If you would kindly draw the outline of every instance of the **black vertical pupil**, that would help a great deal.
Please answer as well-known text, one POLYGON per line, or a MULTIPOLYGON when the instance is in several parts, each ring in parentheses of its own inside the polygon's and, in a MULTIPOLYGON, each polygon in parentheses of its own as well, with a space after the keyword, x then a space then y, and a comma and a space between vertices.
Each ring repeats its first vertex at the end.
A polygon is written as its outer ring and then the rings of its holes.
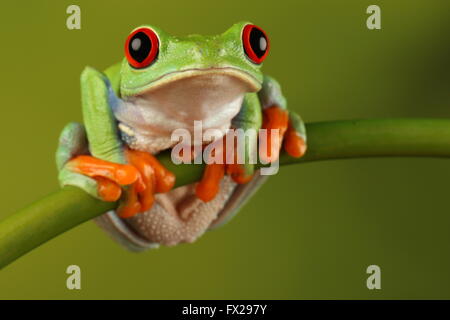
POLYGON ((151 40, 149 38, 144 32, 137 32, 132 38, 129 43, 128 48, 130 54, 132 58, 138 62, 141 62, 145 60, 149 54, 151 50, 152 46, 151 40))
POLYGON ((267 40, 263 32, 260 30, 256 28, 252 28, 250 32, 249 38, 251 47, 258 58, 261 58, 265 53, 267 49, 267 40))

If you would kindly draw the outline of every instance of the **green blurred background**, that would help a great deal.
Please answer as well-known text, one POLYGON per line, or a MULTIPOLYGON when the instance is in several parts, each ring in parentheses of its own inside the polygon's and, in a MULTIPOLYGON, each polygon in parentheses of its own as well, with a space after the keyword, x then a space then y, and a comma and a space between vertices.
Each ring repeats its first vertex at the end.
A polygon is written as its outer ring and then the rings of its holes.
MULTIPOLYGON (((300 112, 306 121, 385 117, 450 117, 450 1, 375 0, 269 1, 136 1, 46 1, 40 0, 17 3, 3 1, 0 8, 2 118, 0 129, 3 155, 0 159, 2 173, 0 218, 57 189, 54 153, 59 132, 68 121, 81 121, 79 74, 86 64, 102 70, 122 58, 123 43, 129 31, 139 24, 150 23, 178 36, 191 33, 211 34, 220 33, 237 21, 249 20, 263 27, 271 37, 272 49, 263 69, 281 82, 291 108, 300 112), (79 4, 82 11, 82 30, 66 30, 66 7, 71 4, 79 4), (366 7, 377 3, 382 9, 382 30, 366 29, 366 7)), ((126 299, 219 298, 235 299, 371 298, 450 298, 450 206, 449 201, 450 161, 443 159, 411 159, 373 159, 333 161, 286 167, 273 177, 227 226, 203 236, 197 243, 135 254, 123 250, 90 222, 71 230, 23 257, 0 272, 0 298, 126 299), (82 268, 82 291, 66 290, 66 266, 76 264, 82 268), (380 265, 382 273, 382 290, 366 289, 366 267, 372 264, 380 265)))

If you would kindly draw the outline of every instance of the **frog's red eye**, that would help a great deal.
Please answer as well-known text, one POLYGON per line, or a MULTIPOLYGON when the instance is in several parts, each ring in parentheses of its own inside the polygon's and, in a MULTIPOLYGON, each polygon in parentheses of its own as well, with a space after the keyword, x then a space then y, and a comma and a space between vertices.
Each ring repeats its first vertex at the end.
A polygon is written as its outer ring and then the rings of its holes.
POLYGON ((244 50, 249 59, 254 63, 259 64, 263 62, 267 55, 269 50, 269 40, 264 31, 260 28, 255 25, 248 24, 244 28, 242 34, 242 38, 244 50))
POLYGON ((159 51, 159 41, 157 36, 155 32, 149 28, 145 27, 137 29, 130 34, 127 39, 125 45, 125 51, 126 57, 128 61, 131 66, 138 69, 147 67, 156 59, 159 51))

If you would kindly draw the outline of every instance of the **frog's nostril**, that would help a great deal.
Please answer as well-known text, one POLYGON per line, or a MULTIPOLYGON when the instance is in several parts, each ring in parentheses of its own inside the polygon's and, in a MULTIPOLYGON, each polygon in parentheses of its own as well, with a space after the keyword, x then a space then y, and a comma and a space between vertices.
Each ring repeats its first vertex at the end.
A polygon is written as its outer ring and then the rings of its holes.
POLYGON ((226 50, 223 48, 218 49, 218 52, 217 52, 219 56, 225 56, 226 54, 226 50))
POLYGON ((194 47, 188 50, 189 55, 190 55, 196 58, 201 58, 203 56, 203 52, 201 48, 199 47, 194 47))

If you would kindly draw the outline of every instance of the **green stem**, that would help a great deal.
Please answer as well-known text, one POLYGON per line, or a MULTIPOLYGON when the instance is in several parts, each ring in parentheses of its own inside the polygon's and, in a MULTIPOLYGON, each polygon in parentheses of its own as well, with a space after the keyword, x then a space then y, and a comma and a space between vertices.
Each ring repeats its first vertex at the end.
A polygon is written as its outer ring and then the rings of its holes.
MULTIPOLYGON (((280 164, 282 165, 332 159, 371 157, 398 157, 407 156, 430 157, 450 157, 450 119, 375 119, 371 120, 337 121, 307 124, 308 142, 308 150, 306 155, 300 159, 292 158, 285 154, 281 155, 280 164)), ((86 221, 94 218, 115 207, 117 203, 110 203, 102 202, 91 197, 81 190, 74 187, 66 187, 19 211, 0 222, 0 269, 26 253, 58 235, 86 221)), ((177 180, 176 187, 197 181, 201 176, 204 165, 176 165, 172 163, 169 151, 158 156, 161 162, 170 170, 175 173, 177 180)))

